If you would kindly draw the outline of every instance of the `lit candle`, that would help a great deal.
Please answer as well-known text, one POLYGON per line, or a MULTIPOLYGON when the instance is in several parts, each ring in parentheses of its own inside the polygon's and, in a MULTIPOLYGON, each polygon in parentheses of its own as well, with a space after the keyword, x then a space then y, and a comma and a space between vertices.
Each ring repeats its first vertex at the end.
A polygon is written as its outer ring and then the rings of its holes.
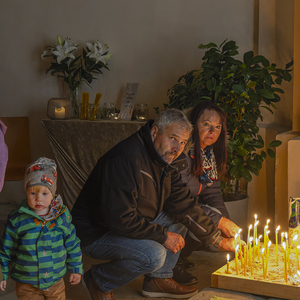
POLYGON ((267 277, 268 264, 269 256, 269 249, 272 243, 273 242, 269 241, 268 244, 267 252, 266 263, 265 272, 267 277))
POLYGON ((252 236, 249 240, 249 247, 250 245, 249 252, 249 258, 251 271, 251 275, 253 275, 253 269, 252 254, 252 242, 253 238, 252 236))
POLYGON ((260 262, 260 240, 262 237, 262 236, 261 234, 258 238, 258 258, 260 262))
POLYGON ((253 262, 255 259, 256 246, 257 238, 257 226, 259 222, 258 220, 257 222, 257 216, 256 214, 254 215, 255 219, 254 225, 253 236, 253 240, 254 244, 253 249, 253 262))
POLYGON ((252 228, 252 224, 251 224, 248 229, 247 243, 247 249, 249 246, 250 232, 250 231, 252 228))
POLYGON ((227 254, 227 274, 229 274, 229 258, 230 258, 229 254, 227 254))
POLYGON ((244 276, 246 276, 246 272, 247 262, 247 251, 248 253, 247 247, 244 247, 244 276))
POLYGON ((285 232, 285 236, 286 248, 287 250, 289 247, 288 234, 289 233, 285 232))
POLYGON ((280 226, 279 225, 276 229, 275 238, 276 236, 276 261, 278 267, 278 231, 280 230, 280 226))
POLYGON ((281 234, 281 245, 282 245, 284 238, 285 233, 283 231, 281 234))
POLYGON ((65 117, 65 109, 64 107, 56 108, 55 106, 55 118, 58 119, 64 119, 65 117))
POLYGON ((261 252, 262 256, 263 270, 263 274, 265 280, 266 278, 265 269, 264 258, 264 254, 265 248, 262 248, 261 252))
POLYGON ((287 272, 286 257, 286 243, 284 242, 283 241, 282 246, 284 250, 284 277, 287 284, 287 272))
MULTIPOLYGON (((290 246, 290 251, 292 248, 293 242, 296 242, 297 244, 298 235, 297 234, 295 235, 294 236, 290 246)), ((296 246, 297 248, 297 245, 296 246)))
POLYGON ((238 247, 239 247, 237 244, 235 251, 235 261, 236 273, 238 276, 238 247))
POLYGON ((300 245, 296 247, 296 253, 297 265, 297 269, 299 272, 299 262, 298 253, 298 249, 300 249, 300 245))
MULTIPOLYGON (((242 253, 241 241, 240 234, 242 230, 243 229, 239 228, 238 233, 239 248, 239 252, 242 253)), ((241 254, 241 268, 242 266, 243 260, 243 256, 241 254)))
POLYGON ((267 224, 264 228, 264 247, 266 250, 267 244, 267 236, 268 226, 267 224))

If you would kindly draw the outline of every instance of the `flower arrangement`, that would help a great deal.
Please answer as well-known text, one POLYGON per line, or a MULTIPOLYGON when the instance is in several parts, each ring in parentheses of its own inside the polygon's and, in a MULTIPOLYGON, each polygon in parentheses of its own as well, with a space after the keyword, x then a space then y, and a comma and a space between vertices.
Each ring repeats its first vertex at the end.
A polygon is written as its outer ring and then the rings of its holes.
POLYGON ((78 89, 82 82, 88 83, 89 87, 93 79, 97 79, 92 74, 103 74, 101 68, 109 69, 107 66, 107 62, 112 55, 109 51, 109 45, 101 43, 98 40, 93 43, 86 43, 86 49, 82 49, 82 55, 75 56, 77 51, 78 45, 74 43, 67 37, 64 41, 57 35, 57 42, 55 46, 48 46, 41 56, 44 60, 44 57, 52 57, 54 60, 46 71, 46 74, 51 71, 51 75, 53 75, 64 80, 70 89, 73 112, 75 117, 79 117, 79 106, 77 98, 78 93, 78 89))

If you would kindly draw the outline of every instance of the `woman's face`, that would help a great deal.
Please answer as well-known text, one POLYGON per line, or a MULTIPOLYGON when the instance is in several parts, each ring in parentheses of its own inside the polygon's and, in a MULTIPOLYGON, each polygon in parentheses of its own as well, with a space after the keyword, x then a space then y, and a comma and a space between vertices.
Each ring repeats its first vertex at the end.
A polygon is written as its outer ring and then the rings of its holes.
POLYGON ((214 110, 208 110, 206 109, 199 119, 197 123, 200 142, 200 145, 203 150, 207 147, 205 146, 213 145, 218 139, 221 133, 222 129, 222 120, 219 114, 214 110))

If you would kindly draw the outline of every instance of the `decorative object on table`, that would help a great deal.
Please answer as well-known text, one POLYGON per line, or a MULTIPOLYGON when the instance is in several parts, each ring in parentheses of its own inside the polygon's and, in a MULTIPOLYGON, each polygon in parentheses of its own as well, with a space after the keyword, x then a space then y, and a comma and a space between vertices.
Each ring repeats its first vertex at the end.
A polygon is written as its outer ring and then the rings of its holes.
POLYGON ((89 93, 86 92, 82 92, 82 103, 81 110, 80 119, 85 120, 87 120, 89 117, 89 93))
POLYGON ((96 120, 97 116, 97 113, 99 105, 102 95, 101 93, 97 93, 92 109, 90 111, 90 115, 89 120, 96 120))
POLYGON ((103 118, 107 120, 111 120, 113 115, 115 114, 115 107, 114 103, 104 103, 103 110, 104 108, 104 116, 103 118))
POLYGON ((223 197, 225 201, 232 199, 238 199, 241 190, 239 184, 242 177, 247 183, 253 179, 251 174, 258 175, 264 161, 268 154, 271 158, 275 158, 275 152, 271 149, 280 145, 281 141, 274 141, 266 146, 263 139, 259 134, 258 120, 264 120, 260 110, 265 109, 273 113, 271 109, 276 109, 275 103, 281 100, 279 94, 285 92, 278 87, 284 81, 290 82, 293 62, 286 64, 285 69, 278 69, 274 63, 271 64, 263 55, 254 56, 253 50, 246 52, 243 57, 243 61, 233 58, 238 54, 236 42, 226 40, 218 47, 214 42, 206 45, 200 44, 198 49, 208 49, 205 53, 200 69, 191 71, 179 78, 178 82, 167 92, 170 100, 168 107, 187 109, 193 107, 202 101, 211 100, 218 104, 227 114, 228 148, 227 178, 222 182, 223 197))
POLYGON ((296 198, 290 197, 289 200, 289 211, 288 209, 289 217, 289 224, 288 222, 289 231, 288 236, 291 237, 298 233, 299 238, 300 236, 300 198, 296 198))
POLYGON ((127 120, 131 120, 133 112, 134 105, 137 94, 139 83, 127 83, 125 92, 124 93, 121 106, 120 113, 120 119, 127 120))
POLYGON ((71 102, 69 99, 63 98, 52 98, 48 101, 47 112, 47 116, 51 119, 70 119, 72 116, 72 107, 71 102))
POLYGON ((63 78, 64 82, 68 85, 71 95, 71 99, 73 110, 73 116, 78 118, 79 116, 78 89, 83 82, 87 83, 90 87, 93 79, 97 79, 92 74, 103 74, 101 68, 109 69, 107 66, 107 62, 112 55, 109 51, 109 44, 103 44, 97 40, 95 43, 86 43, 86 49, 82 48, 82 53, 84 54, 76 56, 76 52, 78 45, 71 42, 71 40, 67 37, 64 41, 57 35, 57 42, 55 46, 48 46, 41 56, 42 58, 47 57, 51 57, 55 60, 46 71, 46 73, 51 72, 51 74, 59 78, 63 78))
POLYGON ((148 118, 148 109, 147 104, 146 104, 140 103, 142 104, 136 104, 135 107, 134 112, 133 114, 135 119, 141 121, 146 121, 148 118))

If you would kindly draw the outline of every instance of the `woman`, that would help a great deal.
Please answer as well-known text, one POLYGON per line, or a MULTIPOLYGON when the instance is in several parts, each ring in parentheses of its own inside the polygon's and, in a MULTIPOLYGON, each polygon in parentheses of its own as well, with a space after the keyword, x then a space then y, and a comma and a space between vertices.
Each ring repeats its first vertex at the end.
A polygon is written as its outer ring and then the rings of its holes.
MULTIPOLYGON (((190 116, 190 120, 194 128, 192 134, 193 147, 189 152, 187 156, 187 163, 185 169, 180 172, 184 183, 188 185, 193 196, 196 197, 199 204, 202 209, 222 232, 222 234, 228 237, 234 236, 238 231, 239 227, 229 220, 229 215, 224 203, 221 192, 220 183, 220 179, 226 170, 227 153, 226 140, 226 116, 222 109, 214 103, 210 101, 204 101, 195 106, 191 112, 190 116)), ((182 285, 188 285, 197 283, 197 278, 192 275, 185 270, 194 267, 194 264, 188 261, 188 256, 202 244, 191 232, 188 232, 185 239, 185 246, 182 250, 178 261, 173 271, 173 279, 182 285)), ((182 161, 176 161, 177 166, 182 165, 182 161)))

